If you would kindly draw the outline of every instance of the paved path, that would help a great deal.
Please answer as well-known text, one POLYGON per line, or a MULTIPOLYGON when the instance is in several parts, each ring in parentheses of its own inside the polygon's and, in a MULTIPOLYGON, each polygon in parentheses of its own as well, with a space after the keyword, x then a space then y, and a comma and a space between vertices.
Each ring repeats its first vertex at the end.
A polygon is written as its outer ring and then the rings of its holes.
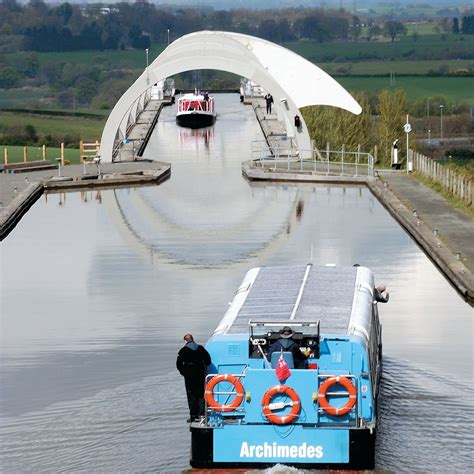
POLYGON ((254 98, 252 103, 255 113, 268 145, 274 149, 282 148, 287 149, 290 143, 287 139, 286 130, 282 122, 279 121, 275 110, 270 114, 266 114, 266 104, 264 98, 254 98))
POLYGON ((425 222, 432 231, 438 230, 438 238, 455 254, 460 251, 462 262, 474 274, 474 219, 454 208, 439 194, 421 183, 411 176, 401 172, 381 174, 382 179, 387 183, 394 194, 411 210, 415 210, 420 220, 425 222))
POLYGON ((141 113, 133 126, 128 133, 127 137, 129 141, 127 144, 122 144, 116 158, 117 161, 133 161, 138 151, 144 140, 146 140, 150 127, 154 126, 156 122, 154 122, 155 116, 161 112, 161 106, 168 105, 172 102, 168 100, 153 100, 149 101, 145 108, 141 113))

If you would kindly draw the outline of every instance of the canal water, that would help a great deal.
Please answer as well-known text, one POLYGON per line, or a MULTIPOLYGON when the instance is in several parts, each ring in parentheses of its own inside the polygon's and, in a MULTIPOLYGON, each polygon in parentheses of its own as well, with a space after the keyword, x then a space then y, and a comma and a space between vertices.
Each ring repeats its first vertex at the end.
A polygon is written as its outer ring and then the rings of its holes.
POLYGON ((378 282, 386 283, 392 296, 389 303, 380 307, 384 336, 384 370, 376 466, 382 471, 407 472, 467 472, 473 467, 473 313, 426 256, 365 188, 353 186, 249 184, 241 175, 240 163, 250 157, 251 141, 263 139, 251 108, 240 104, 237 95, 217 95, 216 104, 219 116, 213 129, 193 131, 176 127, 173 107, 164 109, 145 156, 172 162, 172 177, 160 186, 42 196, 1 246, 1 367, 0 471, 9 472, 180 472, 188 468, 189 437, 183 381, 173 366, 184 333, 191 331, 199 342, 205 342, 220 320, 246 270, 258 265, 307 264, 313 252, 313 263, 360 264, 372 268, 378 282))

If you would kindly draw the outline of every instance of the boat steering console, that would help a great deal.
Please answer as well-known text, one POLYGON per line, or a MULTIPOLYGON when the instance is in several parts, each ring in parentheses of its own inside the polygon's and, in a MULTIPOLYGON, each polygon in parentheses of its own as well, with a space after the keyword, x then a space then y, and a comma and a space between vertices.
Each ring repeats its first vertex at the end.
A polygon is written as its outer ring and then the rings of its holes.
POLYGON ((320 355, 320 325, 319 320, 314 323, 290 321, 292 322, 262 322, 250 321, 249 354, 249 358, 268 358, 268 353, 270 348, 273 343, 282 337, 280 330, 287 326, 291 328, 293 332, 291 339, 298 344, 301 351, 308 359, 318 359, 320 355))

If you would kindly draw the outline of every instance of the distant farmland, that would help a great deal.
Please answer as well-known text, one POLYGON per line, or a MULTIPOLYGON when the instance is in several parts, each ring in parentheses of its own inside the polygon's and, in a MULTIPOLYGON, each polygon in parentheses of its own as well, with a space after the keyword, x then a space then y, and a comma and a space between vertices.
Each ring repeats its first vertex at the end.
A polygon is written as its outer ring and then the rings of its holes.
POLYGON ((446 96, 450 101, 457 102, 465 102, 470 104, 474 104, 474 77, 422 77, 418 76, 402 77, 396 78, 394 86, 390 86, 389 77, 355 77, 345 76, 336 78, 344 87, 351 91, 367 91, 371 93, 377 92, 383 89, 392 89, 403 88, 407 95, 409 101, 414 101, 420 98, 439 95, 446 96))

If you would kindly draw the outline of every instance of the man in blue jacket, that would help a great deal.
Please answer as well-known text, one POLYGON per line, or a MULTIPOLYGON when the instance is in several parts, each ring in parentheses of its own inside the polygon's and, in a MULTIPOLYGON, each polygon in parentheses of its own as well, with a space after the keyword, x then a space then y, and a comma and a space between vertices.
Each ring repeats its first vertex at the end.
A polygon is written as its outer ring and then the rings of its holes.
POLYGON ((294 366, 296 368, 304 368, 306 363, 306 357, 301 351, 298 344, 292 339, 293 333, 292 329, 288 326, 284 326, 279 332, 280 338, 272 344, 269 350, 269 355, 271 358, 271 354, 275 352, 291 352, 293 356, 294 366))
POLYGON ((207 368, 211 363, 211 359, 209 354, 203 346, 199 345, 195 342, 191 334, 185 334, 184 339, 185 345, 179 351, 176 363, 177 369, 184 378, 189 409, 190 413, 190 417, 186 422, 191 422, 204 415, 204 385, 207 368))

